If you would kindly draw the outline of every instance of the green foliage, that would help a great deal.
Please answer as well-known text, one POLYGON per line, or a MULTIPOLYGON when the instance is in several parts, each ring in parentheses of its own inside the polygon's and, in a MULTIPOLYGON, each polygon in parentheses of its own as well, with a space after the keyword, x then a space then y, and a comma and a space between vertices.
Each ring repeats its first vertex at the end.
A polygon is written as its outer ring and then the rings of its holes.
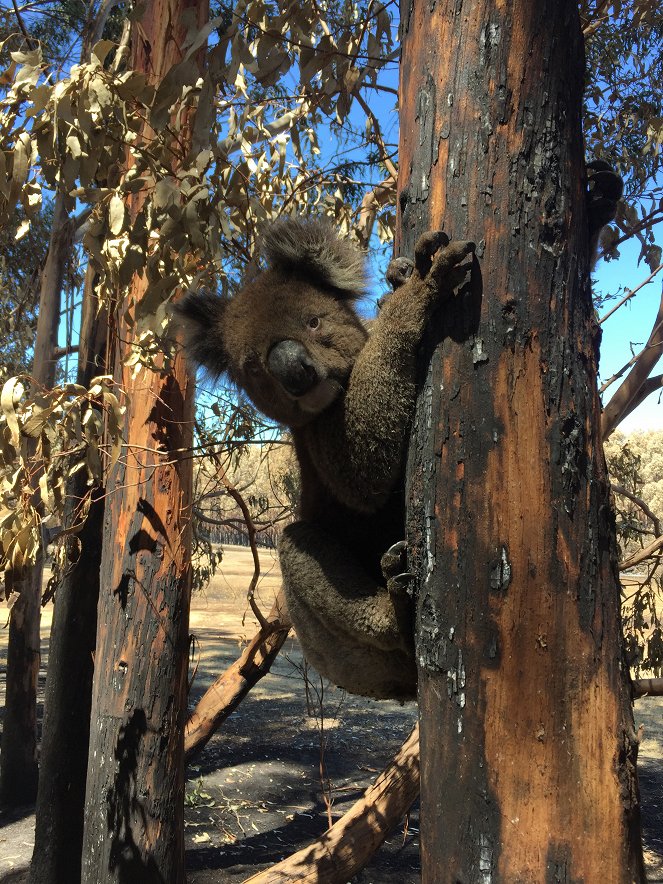
MULTIPOLYGON (((633 433, 627 438, 616 432, 606 444, 606 455, 615 493, 617 536, 621 560, 626 561, 651 543, 660 531, 663 517, 663 432, 633 433)), ((653 672, 658 675, 663 667, 663 624, 660 619, 663 608, 661 589, 660 550, 622 575, 623 593, 622 612, 628 658, 636 674, 653 672)))
POLYGON ((629 0, 611 5, 611 15, 605 14, 589 27, 591 32, 587 40, 587 79, 585 99, 584 126, 588 155, 607 160, 622 174, 626 184, 625 196, 616 220, 619 231, 604 239, 603 246, 609 256, 615 256, 614 243, 624 233, 633 232, 641 242, 641 255, 652 271, 661 261, 661 250, 655 240, 653 225, 646 225, 641 231, 642 221, 653 214, 652 221, 663 220, 663 91, 663 9, 659 3, 629 0))
MULTIPOLYGON (((32 358, 31 350, 36 329, 39 295, 40 274, 46 255, 52 217, 52 207, 50 203, 45 205, 21 238, 16 240, 16 226, 0 227, 0 338, 2 342, 2 360, 0 364, 0 384, 13 375, 30 372, 32 358)), ((16 219, 19 230, 25 219, 19 211, 16 219)))

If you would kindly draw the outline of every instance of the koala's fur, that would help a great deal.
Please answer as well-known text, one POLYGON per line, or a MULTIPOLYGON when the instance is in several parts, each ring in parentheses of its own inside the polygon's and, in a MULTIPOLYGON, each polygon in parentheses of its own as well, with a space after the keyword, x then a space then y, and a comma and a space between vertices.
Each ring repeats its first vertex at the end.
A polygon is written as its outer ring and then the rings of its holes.
POLYGON ((300 520, 284 529, 279 549, 288 609, 307 658, 321 673, 349 691, 371 697, 407 699, 416 696, 416 684, 411 601, 394 574, 403 569, 398 555, 384 556, 386 549, 404 537, 404 453, 415 401, 415 355, 429 314, 466 275, 469 264, 460 265, 475 247, 470 243, 452 243, 442 234, 428 234, 417 244, 415 265, 408 279, 396 269, 397 290, 389 297, 368 335, 352 304, 366 289, 363 255, 348 241, 341 241, 325 223, 292 221, 275 224, 262 244, 269 268, 229 300, 205 293, 190 293, 177 307, 190 357, 215 373, 227 373, 262 412, 290 428, 301 472, 300 520))

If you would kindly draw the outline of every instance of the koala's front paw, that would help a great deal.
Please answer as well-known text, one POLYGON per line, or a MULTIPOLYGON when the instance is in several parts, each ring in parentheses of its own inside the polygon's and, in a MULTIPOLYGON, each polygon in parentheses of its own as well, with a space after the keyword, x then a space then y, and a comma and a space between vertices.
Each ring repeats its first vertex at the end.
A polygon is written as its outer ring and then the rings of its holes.
POLYGON ((392 260, 388 266, 386 274, 387 281, 391 286, 393 290, 400 288, 410 277, 414 269, 414 264, 408 257, 402 256, 392 260))
POLYGON ((433 259, 428 278, 434 281, 440 292, 450 292, 464 281, 471 268, 471 261, 463 263, 466 257, 474 253, 476 247, 474 242, 468 241, 454 241, 438 250, 433 259))
POLYGON ((590 239, 598 234, 601 229, 615 219, 617 205, 623 194, 623 179, 606 161, 596 160, 587 164, 588 174, 588 214, 590 239))

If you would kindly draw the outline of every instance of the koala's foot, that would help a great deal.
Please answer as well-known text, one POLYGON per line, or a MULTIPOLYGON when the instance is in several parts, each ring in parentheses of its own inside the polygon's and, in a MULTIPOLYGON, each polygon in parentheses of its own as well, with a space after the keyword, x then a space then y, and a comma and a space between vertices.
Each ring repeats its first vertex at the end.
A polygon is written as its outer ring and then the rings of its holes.
POLYGON ((588 190, 587 194, 590 238, 598 234, 601 229, 615 218, 618 202, 623 194, 623 181, 621 177, 606 161, 596 160, 587 164, 588 174, 588 190))
POLYGON ((410 603, 412 586, 417 574, 407 571, 407 541, 399 541, 391 546, 383 555, 381 559, 381 570, 386 581, 387 589, 395 605, 397 598, 406 599, 410 603))

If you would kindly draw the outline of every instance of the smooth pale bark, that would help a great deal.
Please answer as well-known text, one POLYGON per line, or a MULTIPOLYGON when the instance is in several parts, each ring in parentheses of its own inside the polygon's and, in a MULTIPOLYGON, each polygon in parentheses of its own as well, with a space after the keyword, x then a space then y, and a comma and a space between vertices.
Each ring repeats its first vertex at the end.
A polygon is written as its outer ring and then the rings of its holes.
POLYGON ((614 523, 601 440, 597 372, 597 335, 591 299, 581 114, 584 62, 577 3, 522 0, 423 3, 402 3, 401 132, 399 186, 400 253, 412 255, 415 237, 431 227, 477 243, 477 259, 469 286, 438 312, 428 344, 409 465, 408 539, 419 576, 417 635, 421 737, 421 834, 423 883, 580 881, 591 884, 643 881, 636 768, 637 740, 633 724, 629 678, 622 647, 614 523))

